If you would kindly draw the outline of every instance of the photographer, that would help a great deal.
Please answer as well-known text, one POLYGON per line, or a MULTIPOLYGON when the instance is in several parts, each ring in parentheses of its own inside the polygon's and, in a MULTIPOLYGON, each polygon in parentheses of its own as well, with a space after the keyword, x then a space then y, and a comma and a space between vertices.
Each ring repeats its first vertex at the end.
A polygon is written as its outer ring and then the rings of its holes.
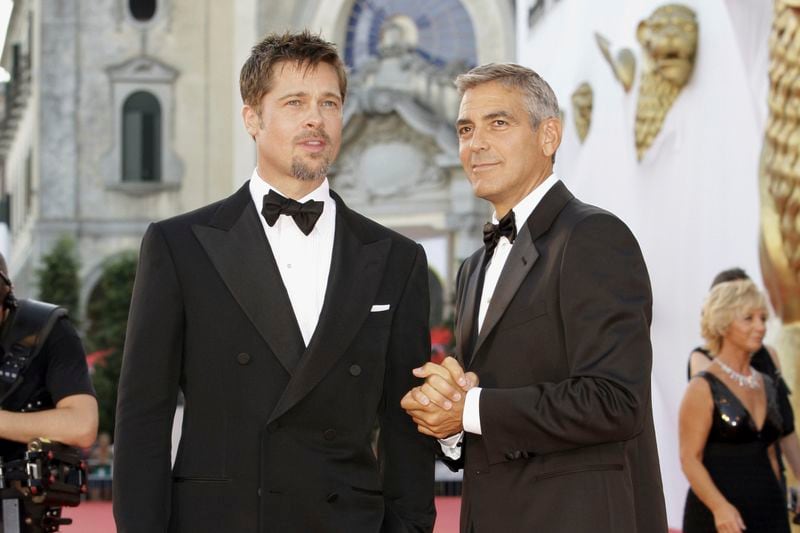
MULTIPOLYGON (((23 454, 29 441, 41 437, 78 447, 89 447, 96 438, 98 419, 98 410, 93 388, 88 373, 84 350, 78 335, 62 310, 55 308, 51 313, 59 313, 46 337, 37 339, 38 352, 23 372, 21 381, 11 393, 0 402, 0 457, 6 460, 23 454)), ((0 343, 6 350, 8 341, 18 341, 7 337, 13 334, 13 325, 26 300, 16 301, 8 274, 5 258, 0 254, 0 299, 2 306, 0 313, 0 343)), ((37 336, 42 337, 41 332, 37 331, 37 336)), ((0 372, 5 370, 0 364, 0 372)), ((9 386, 3 382, 3 388, 9 386)))
POLYGON ((2 349, 0 356, 0 456, 4 463, 22 458, 26 451, 28 442, 40 437, 70 446, 88 447, 95 441, 98 423, 98 408, 88 371, 84 350, 77 332, 66 317, 66 311, 56 306, 31 300, 19 300, 15 298, 4 257, 0 254, 0 345, 2 349))

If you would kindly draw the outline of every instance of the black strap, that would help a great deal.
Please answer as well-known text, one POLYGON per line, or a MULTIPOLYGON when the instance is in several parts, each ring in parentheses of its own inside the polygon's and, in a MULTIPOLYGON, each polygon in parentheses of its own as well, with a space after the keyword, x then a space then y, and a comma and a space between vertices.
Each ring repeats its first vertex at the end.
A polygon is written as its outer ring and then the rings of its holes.
POLYGON ((18 307, 11 311, 3 328, 0 340, 0 346, 3 350, 2 360, 0 360, 0 408, 4 406, 5 402, 24 381, 24 374, 38 354, 57 320, 67 315, 67 311, 63 308, 48 303, 27 299, 19 301, 18 307))

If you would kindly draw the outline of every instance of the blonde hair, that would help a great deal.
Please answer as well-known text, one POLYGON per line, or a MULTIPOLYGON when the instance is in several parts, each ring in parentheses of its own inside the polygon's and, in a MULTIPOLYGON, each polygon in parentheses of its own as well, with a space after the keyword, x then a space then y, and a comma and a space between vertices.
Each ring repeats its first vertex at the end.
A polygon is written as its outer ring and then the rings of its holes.
POLYGON ((719 283, 711 289, 704 303, 701 318, 701 334, 706 341, 708 349, 715 354, 719 352, 725 332, 735 319, 745 317, 751 310, 766 308, 766 301, 763 295, 751 280, 747 279, 719 283))

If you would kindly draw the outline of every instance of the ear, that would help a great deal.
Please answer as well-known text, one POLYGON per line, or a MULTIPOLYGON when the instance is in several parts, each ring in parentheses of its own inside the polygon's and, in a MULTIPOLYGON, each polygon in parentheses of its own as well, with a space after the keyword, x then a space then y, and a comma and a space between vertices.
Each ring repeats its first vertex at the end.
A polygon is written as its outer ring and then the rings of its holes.
POLYGON ((260 118, 257 110, 249 105, 245 104, 242 108, 242 117, 245 128, 251 137, 255 138, 260 128, 260 118))
POLYGON ((562 134, 562 124, 560 119, 555 117, 544 119, 539 127, 539 140, 543 155, 549 158, 553 156, 560 145, 562 134))

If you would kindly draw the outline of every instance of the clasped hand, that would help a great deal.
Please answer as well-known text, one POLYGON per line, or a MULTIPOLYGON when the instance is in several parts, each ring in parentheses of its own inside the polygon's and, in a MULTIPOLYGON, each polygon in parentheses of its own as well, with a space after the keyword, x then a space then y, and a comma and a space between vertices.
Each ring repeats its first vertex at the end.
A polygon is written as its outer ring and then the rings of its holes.
POLYGON ((478 376, 472 372, 465 372, 456 359, 448 356, 441 364, 429 362, 419 368, 414 369, 413 373, 416 377, 426 379, 423 384, 410 390, 401 400, 401 407, 409 414, 421 433, 441 439, 457 434, 463 430, 462 420, 466 391, 478 385, 478 376))

